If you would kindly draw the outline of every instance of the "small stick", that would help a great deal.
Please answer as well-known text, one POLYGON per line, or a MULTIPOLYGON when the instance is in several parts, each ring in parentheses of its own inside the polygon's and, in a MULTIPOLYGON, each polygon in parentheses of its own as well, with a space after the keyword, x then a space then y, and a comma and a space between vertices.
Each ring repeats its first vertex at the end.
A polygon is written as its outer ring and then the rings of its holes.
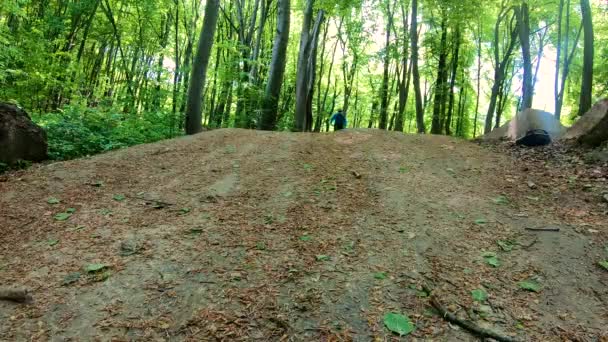
POLYGON ((557 227, 540 227, 536 228, 532 227, 526 227, 525 230, 531 231, 550 232, 559 232, 561 228, 557 227))
POLYGON ((518 341, 510 337, 503 336, 493 331, 479 327, 479 326, 472 322, 467 320, 463 320, 457 317, 453 314, 449 312, 446 308, 442 306, 432 293, 432 290, 427 286, 423 284, 423 290, 429 294, 430 300, 431 305, 438 311, 442 318, 465 329, 481 338, 491 338, 500 342, 513 342, 518 341))
POLYGON ((29 301, 32 299, 27 290, 23 289, 18 289, 0 288, 0 300, 13 301, 11 302, 24 303, 29 301))
POLYGON ((362 177, 362 175, 355 171, 352 171, 352 175, 357 179, 361 179, 362 177))

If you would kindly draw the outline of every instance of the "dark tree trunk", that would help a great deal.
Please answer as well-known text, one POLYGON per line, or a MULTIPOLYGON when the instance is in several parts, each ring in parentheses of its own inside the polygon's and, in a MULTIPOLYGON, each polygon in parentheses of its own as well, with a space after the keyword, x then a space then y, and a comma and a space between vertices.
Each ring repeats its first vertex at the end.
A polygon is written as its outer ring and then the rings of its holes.
POLYGON ((421 96, 420 77, 418 63, 418 43, 417 20, 417 8, 418 0, 412 0, 412 17, 411 32, 412 68, 416 107, 416 117, 418 133, 425 133, 426 131, 424 120, 424 113, 422 95, 421 96))
POLYGON ((591 108, 592 104, 593 67, 594 59, 594 38, 592 16, 589 0, 581 0, 582 21, 584 33, 583 71, 582 74, 581 89, 579 103, 578 116, 582 116, 591 108))
POLYGON ((433 103, 433 113, 431 131, 432 134, 441 134, 442 130, 442 108, 445 104, 445 100, 447 87, 446 85, 448 72, 447 67, 447 59, 448 55, 447 46, 447 22, 446 15, 445 12, 442 16, 441 31, 442 29, 441 40, 439 50, 439 61, 435 86, 435 95, 433 103))
POLYGON ((283 81, 286 63, 286 55, 288 44, 290 21, 290 0, 279 0, 278 4, 277 25, 277 32, 275 38, 273 49, 271 67, 269 73, 262 110, 262 117, 260 123, 259 128, 265 130, 272 130, 276 128, 277 119, 277 115, 280 93, 283 81))
POLYGON ((532 66, 530 52, 530 33, 529 12, 527 2, 522 2, 521 6, 516 10, 517 16, 519 38, 521 45, 523 60, 523 84, 522 105, 520 109, 522 111, 529 108, 532 108, 534 91, 533 86, 533 81, 532 66))
POLYGON ((303 24, 300 41, 300 47, 298 59, 296 81, 296 93, 295 124, 294 129, 297 131, 306 131, 312 128, 311 108, 312 106, 312 95, 314 87, 314 75, 316 71, 314 68, 316 61, 316 46, 319 33, 319 28, 324 16, 323 11, 319 11, 313 27, 312 16, 314 0, 307 0, 304 16, 303 24))
POLYGON ((202 131, 202 96, 205 83, 208 64, 211 54, 211 50, 214 40, 214 36, 217 24, 219 8, 219 0, 207 0, 205 10, 203 27, 200 34, 198 47, 193 66, 188 93, 186 112, 186 134, 195 134, 202 131))

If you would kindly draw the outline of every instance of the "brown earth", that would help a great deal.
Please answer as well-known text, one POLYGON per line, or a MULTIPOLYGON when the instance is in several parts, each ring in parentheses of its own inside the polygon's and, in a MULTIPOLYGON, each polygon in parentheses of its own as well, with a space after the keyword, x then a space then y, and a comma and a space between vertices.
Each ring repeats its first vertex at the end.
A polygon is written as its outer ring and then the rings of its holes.
POLYGON ((236 341, 375 341, 419 339, 442 341, 475 341, 476 337, 435 315, 421 286, 429 283, 436 298, 458 316, 522 341, 605 341, 608 337, 608 272, 597 265, 608 257, 608 209, 598 192, 606 186, 606 167, 596 167, 594 180, 565 175, 569 169, 536 160, 518 159, 469 142, 438 136, 420 136, 364 130, 325 134, 274 133, 237 130, 218 130, 194 136, 130 148, 80 160, 38 166, 0 177, 0 286, 29 287, 34 301, 20 305, 0 300, 0 341, 236 341), (383 316, 390 311, 407 314, 417 327, 410 337, 393 336, 383 325, 383 316), (517 283, 532 278, 543 286, 539 293, 523 291, 517 283), (473 301, 470 291, 484 288, 489 299, 481 304, 473 301), (559 227, 560 232, 531 232, 525 228, 559 227), (488 253, 494 253, 501 264, 494 268, 486 262, 488 253), (85 266, 99 263, 102 271, 86 273, 85 266))

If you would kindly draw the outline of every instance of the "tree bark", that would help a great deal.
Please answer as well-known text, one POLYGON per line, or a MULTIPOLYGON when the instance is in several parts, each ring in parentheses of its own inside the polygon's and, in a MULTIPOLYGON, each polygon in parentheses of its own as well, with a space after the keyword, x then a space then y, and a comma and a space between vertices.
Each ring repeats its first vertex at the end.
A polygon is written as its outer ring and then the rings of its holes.
POLYGON ((439 61, 437 71, 437 76, 435 86, 435 94, 433 104, 433 111, 431 131, 432 134, 441 134, 442 130, 442 107, 444 106, 447 88, 446 86, 448 70, 447 69, 447 59, 448 55, 447 48, 447 14, 442 13, 442 17, 441 28, 442 32, 439 50, 439 61))
POLYGON ((520 110, 522 111, 529 108, 532 108, 534 91, 533 84, 532 66, 530 52, 530 32, 529 15, 528 4, 524 1, 516 11, 517 17, 519 38, 521 45, 523 61, 523 85, 522 104, 520 110))
POLYGON ((186 134, 195 134, 202 131, 202 96, 205 84, 207 69, 214 40, 214 36, 217 24, 219 8, 219 0, 207 0, 205 10, 203 27, 200 34, 198 47, 194 61, 193 66, 188 93, 186 112, 186 134))
POLYGON ((579 102, 578 116, 582 116, 591 108, 592 104, 593 69, 594 55, 594 38, 592 16, 589 0, 581 0, 580 3, 581 4, 582 20, 584 35, 583 69, 580 95, 579 102))
POLYGON ((454 50, 452 60, 452 70, 450 84, 450 93, 448 114, 447 116, 445 128, 446 135, 451 135, 451 130, 452 118, 454 110, 455 94, 455 86, 457 75, 459 59, 460 46, 461 42, 460 35, 460 30, 458 27, 455 32, 454 45, 454 50))
POLYGON ((424 120, 424 113, 420 82, 420 76, 418 62, 418 34, 417 30, 418 0, 412 0, 412 18, 411 31, 412 68, 416 108, 416 117, 418 133, 424 134, 426 131, 424 120))
POLYGON ((313 27, 312 18, 314 0, 307 0, 304 16, 303 24, 300 41, 300 47, 298 59, 296 81, 296 93, 295 124, 294 129, 297 131, 306 131, 312 128, 311 108, 312 106, 312 97, 314 86, 314 75, 316 71, 314 68, 316 61, 316 45, 319 33, 319 28, 324 16, 324 11, 319 11, 313 27))
POLYGON ((276 128, 278 107, 281 88, 282 87, 286 63, 286 55, 288 44, 290 21, 290 0, 278 0, 277 31, 273 47, 272 59, 262 109, 262 117, 260 122, 259 129, 266 130, 272 130, 276 128))

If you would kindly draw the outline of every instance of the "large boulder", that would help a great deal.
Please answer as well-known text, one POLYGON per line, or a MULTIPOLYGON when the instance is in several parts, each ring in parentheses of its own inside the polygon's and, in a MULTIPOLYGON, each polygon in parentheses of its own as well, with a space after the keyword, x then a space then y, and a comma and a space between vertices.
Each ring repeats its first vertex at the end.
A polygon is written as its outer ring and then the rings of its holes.
POLYGON ((0 102, 0 162, 10 164, 19 160, 40 161, 47 159, 47 143, 46 132, 32 121, 27 113, 18 107, 8 104, 0 102))
POLYGON ((569 140, 578 142, 582 144, 593 146, 598 146, 608 140, 608 98, 607 98, 600 101, 592 107, 592 109, 582 116, 578 120, 566 133, 563 138, 565 140, 569 140))
POLYGON ((509 140, 527 146, 536 146, 549 144, 553 141, 562 137, 566 130, 564 126, 555 118, 553 114, 544 111, 533 109, 526 109, 515 116, 512 120, 482 137, 483 140, 488 141, 509 140))

